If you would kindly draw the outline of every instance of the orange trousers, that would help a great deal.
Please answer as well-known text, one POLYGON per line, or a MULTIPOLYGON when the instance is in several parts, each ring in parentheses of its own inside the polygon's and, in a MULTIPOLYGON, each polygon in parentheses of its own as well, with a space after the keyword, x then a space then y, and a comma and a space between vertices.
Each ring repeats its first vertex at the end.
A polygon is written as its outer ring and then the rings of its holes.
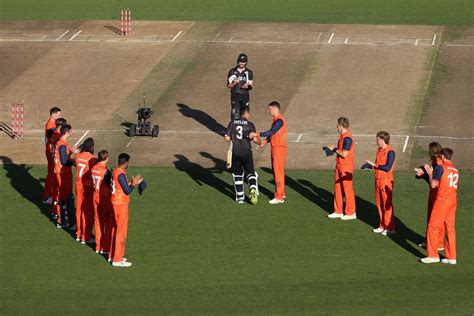
MULTIPOLYGON (((426 237, 427 235, 428 225, 429 223, 433 208, 436 197, 436 192, 432 192, 430 191, 428 202, 427 224, 426 233, 426 237)), ((445 231, 444 225, 442 225, 440 229, 441 229, 439 236, 438 248, 442 248, 444 247, 444 243, 445 231)))
POLYGON ((286 198, 285 189, 285 165, 287 153, 287 146, 274 146, 276 147, 271 147, 271 151, 272 169, 274 177, 275 185, 275 193, 274 197, 277 199, 282 200, 286 198))
POLYGON ((76 182, 76 224, 77 226, 76 237, 82 240, 88 240, 92 239, 92 232, 94 217, 94 208, 93 201, 94 189, 93 187, 78 185, 76 182))
POLYGON ((378 179, 375 186, 376 192, 376 202, 380 220, 379 227, 388 230, 395 230, 395 221, 392 201, 393 193, 393 185, 394 183, 392 179, 378 179))
POLYGON ((113 262, 118 262, 122 261, 125 253, 126 242, 128 230, 128 209, 129 205, 127 204, 118 205, 114 204, 113 208, 115 223, 115 232, 113 236, 114 241, 113 254, 113 262))
POLYGON ((443 200, 436 199, 434 203, 428 226, 427 235, 427 253, 428 257, 437 258, 439 257, 438 249, 440 237, 442 235, 444 226, 446 233, 446 259, 456 259, 456 243, 455 220, 457 204, 457 199, 453 198, 449 199, 443 200))
POLYGON ((356 213, 355 194, 353 188, 353 167, 344 165, 337 164, 335 169, 335 173, 334 202, 334 212, 337 213, 343 213, 343 212, 347 215, 352 215, 356 213), (344 197, 345 199, 345 207, 344 204, 344 197))
POLYGON ((55 181, 54 166, 54 162, 50 159, 48 157, 48 162, 47 175, 45 181, 45 186, 43 192, 43 200, 45 200, 51 197, 52 199, 54 189, 55 181))
POLYGON ((94 199, 94 230, 96 242, 96 251, 102 251, 111 253, 111 248, 112 236, 114 233, 114 228, 115 224, 113 208, 112 204, 110 202, 110 196, 102 196, 94 199))

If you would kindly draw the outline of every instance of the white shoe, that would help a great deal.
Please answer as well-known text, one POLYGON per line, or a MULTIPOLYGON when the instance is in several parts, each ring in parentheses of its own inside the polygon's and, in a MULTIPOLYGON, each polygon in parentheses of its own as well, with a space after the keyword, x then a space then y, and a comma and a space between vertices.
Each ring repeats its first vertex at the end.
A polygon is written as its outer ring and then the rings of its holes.
POLYGON ((275 198, 271 200, 267 203, 272 204, 280 204, 284 203, 284 200, 280 200, 280 199, 275 198))
MULTIPOLYGON (((112 262, 112 258, 108 258, 107 262, 108 261, 110 264, 112 262)), ((123 257, 122 260, 123 261, 125 261, 126 263, 127 259, 128 258, 123 257)))
POLYGON ((42 200, 42 202, 43 204, 52 205, 53 201, 52 203, 52 197, 50 197, 44 200, 42 200))
POLYGON ((238 199, 237 202, 239 204, 243 204, 244 203, 244 199, 238 199))
POLYGON ((445 264, 449 264, 456 265, 457 263, 456 259, 451 259, 443 258, 445 259, 441 259, 441 262, 445 264))
POLYGON ((334 212, 326 216, 329 218, 333 219, 338 218, 342 218, 344 215, 342 213, 338 213, 334 212))
POLYGON ((440 259, 439 258, 425 257, 426 258, 421 258, 420 260, 421 262, 426 264, 435 263, 439 263, 440 261, 440 259))
POLYGON ((444 247, 440 247, 439 246, 438 251, 443 251, 446 249, 444 247))
POLYGON ((81 241, 80 237, 76 237, 76 239, 75 240, 79 242, 81 241))
POLYGON ((129 267, 133 264, 131 262, 123 261, 123 260, 119 262, 112 262, 112 266, 117 267, 129 267))
POLYGON ((391 230, 387 230, 385 229, 381 234, 385 236, 396 234, 396 230, 395 229, 391 230))
POLYGON ((341 218, 341 220, 352 220, 357 219, 357 218, 356 214, 352 214, 354 215, 343 215, 341 218))
POLYGON ((372 231, 377 234, 379 234, 383 232, 384 230, 384 228, 379 227, 372 230, 372 231))
POLYGON ((106 251, 101 250, 99 253, 103 255, 108 255, 109 253, 110 252, 106 251))

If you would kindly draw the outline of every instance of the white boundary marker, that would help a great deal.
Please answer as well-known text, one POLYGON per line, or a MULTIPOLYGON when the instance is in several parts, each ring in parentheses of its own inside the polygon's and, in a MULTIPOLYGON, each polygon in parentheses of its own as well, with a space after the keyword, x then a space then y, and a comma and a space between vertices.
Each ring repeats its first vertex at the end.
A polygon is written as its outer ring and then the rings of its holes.
POLYGON ((327 43, 330 44, 335 34, 336 33, 332 33, 327 43))
POLYGON ((181 35, 183 31, 182 30, 180 31, 175 35, 171 41, 172 42, 173 42, 181 35))
POLYGON ((70 41, 71 41, 83 31, 81 30, 80 30, 72 36, 69 40, 70 41))
POLYGON ((405 143, 404 143, 402 152, 405 152, 407 147, 408 143, 410 137, 407 135, 405 141, 405 143))
POLYGON ((419 39, 416 39, 415 42, 415 46, 418 46, 419 39))
POLYGON ((66 35, 69 31, 70 30, 66 30, 65 32, 56 39, 56 41, 58 41, 66 35))
POLYGON ((75 146, 77 146, 85 137, 90 131, 91 130, 87 130, 77 141, 74 145, 75 146))
POLYGON ((299 134, 299 135, 296 141, 298 143, 302 137, 303 135, 304 134, 299 134))
POLYGON ((431 45, 434 46, 435 45, 436 37, 437 39, 437 34, 435 33, 433 37, 431 45))
POLYGON ((348 44, 348 42, 349 38, 346 38, 344 42, 344 44, 348 44))

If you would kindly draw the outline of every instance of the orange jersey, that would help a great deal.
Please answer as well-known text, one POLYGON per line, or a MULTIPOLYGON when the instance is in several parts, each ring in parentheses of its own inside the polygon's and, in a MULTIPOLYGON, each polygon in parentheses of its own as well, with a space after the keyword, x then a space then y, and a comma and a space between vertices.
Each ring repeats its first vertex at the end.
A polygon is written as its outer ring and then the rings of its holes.
MULTIPOLYGON (((391 146, 387 146, 385 149, 379 148, 378 149, 376 153, 376 158, 375 163, 377 167, 385 165, 387 162, 387 157, 389 152, 394 150, 391 146)), ((378 179, 382 179, 393 180, 393 173, 395 165, 395 163, 393 163, 389 171, 385 171, 376 169, 375 172, 375 178, 378 179)))
POLYGON ((88 152, 81 152, 76 155, 75 159, 76 165, 76 184, 92 187, 93 183, 90 170, 95 165, 97 158, 92 154, 88 152))
POLYGON ((111 190, 108 184, 104 179, 107 172, 107 167, 103 164, 98 163, 92 167, 91 171, 91 175, 93 180, 94 188, 94 196, 96 199, 100 196, 109 197, 110 199, 111 194, 111 190))
POLYGON ((279 119, 283 121, 283 125, 275 134, 270 137, 271 146, 274 147, 285 146, 286 148, 287 127, 287 122, 285 118, 284 118, 282 114, 279 114, 277 117, 273 118, 272 125, 279 119))
POLYGON ((434 172, 434 178, 436 178, 436 175, 438 168, 442 167, 443 171, 442 175, 441 175, 440 179, 435 179, 439 182, 438 189, 436 197, 436 200, 441 200, 456 199, 457 195, 457 189, 459 177, 459 173, 455 166, 453 165, 451 161, 445 161, 443 164, 438 166, 434 172))
POLYGON ((341 134, 339 138, 338 143, 337 149, 342 152, 343 150, 343 142, 344 138, 350 138, 352 141, 351 147, 350 147, 348 155, 344 158, 338 155, 337 154, 336 161, 336 165, 345 165, 349 166, 354 167, 354 160, 355 142, 352 135, 349 131, 344 132, 346 133, 341 134))
POLYGON ((48 139, 47 134, 48 130, 52 129, 56 129, 55 119, 49 118, 45 125, 45 143, 47 143, 48 139))
POLYGON ((59 132, 55 132, 51 138, 47 139, 45 150, 45 154, 46 156, 49 161, 54 162, 54 156, 53 158, 54 153, 54 149, 56 142, 60 139, 60 135, 61 136, 59 132))
POLYGON ((113 171, 112 176, 112 192, 111 200, 112 204, 117 205, 124 205, 124 204, 128 205, 130 201, 130 200, 129 196, 124 193, 118 179, 120 175, 124 174, 127 182, 128 184, 128 180, 125 171, 118 167, 113 171))
POLYGON ((66 140, 60 138, 56 143, 54 147, 53 155, 54 159, 54 173, 62 173, 71 172, 71 167, 69 166, 65 166, 61 165, 59 148, 62 146, 66 146, 67 154, 68 158, 70 157, 71 153, 69 146, 66 140))

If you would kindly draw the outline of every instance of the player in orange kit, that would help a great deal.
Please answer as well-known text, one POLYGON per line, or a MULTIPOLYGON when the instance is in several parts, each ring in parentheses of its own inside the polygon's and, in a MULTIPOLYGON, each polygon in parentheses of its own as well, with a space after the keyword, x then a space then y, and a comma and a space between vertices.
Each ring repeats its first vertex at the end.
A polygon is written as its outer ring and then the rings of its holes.
POLYGON ((279 101, 273 101, 268 106, 268 113, 273 117, 271 129, 265 132, 257 133, 251 133, 249 138, 258 137, 264 138, 261 142, 261 147, 262 147, 269 142, 271 143, 271 153, 272 167, 274 178, 276 191, 273 199, 268 202, 271 204, 277 204, 284 203, 286 197, 285 190, 285 165, 287 153, 286 139, 287 133, 287 122, 281 112, 281 107, 279 101))
POLYGON ((375 163, 369 160, 362 167, 364 170, 364 166, 369 166, 375 170, 375 184, 376 200, 380 221, 378 228, 373 229, 373 233, 380 233, 383 235, 391 235, 396 233, 395 226, 395 220, 392 201, 394 180, 393 174, 395 158, 395 150, 389 145, 390 139, 390 134, 384 131, 379 131, 376 136, 376 141, 378 146, 375 163))
POLYGON ((77 223, 76 240, 81 242, 82 244, 91 243, 95 241, 92 237, 92 232, 94 217, 94 210, 93 199, 94 191, 91 173, 91 168, 95 165, 97 158, 93 155, 94 149, 94 141, 91 137, 85 140, 80 149, 81 151, 75 155, 76 175, 75 181, 76 185, 76 217, 77 223))
POLYGON ((459 172, 451 161, 453 154, 453 150, 449 148, 443 148, 440 152, 442 163, 433 170, 432 166, 425 164, 425 170, 429 177, 430 186, 433 188, 438 188, 427 230, 427 257, 421 259, 420 261, 424 263, 435 263, 440 262, 438 250, 439 240, 442 233, 442 226, 445 226, 446 236, 446 258, 440 260, 444 263, 449 264, 457 264, 456 251, 456 243, 455 220, 457 204, 457 192, 459 176, 459 172))
MULTIPOLYGON (((66 119, 62 118, 58 118, 55 122, 56 129, 49 129, 47 132, 47 140, 45 153, 49 160, 53 163, 51 171, 52 177, 52 182, 51 187, 52 205, 51 216, 53 221, 57 220, 60 216, 59 195, 58 185, 56 183, 56 179, 54 171, 54 150, 56 143, 61 137, 60 128, 67 123, 66 119)), ((48 182, 48 179, 45 180, 48 182)))
POLYGON ((111 175, 106 165, 107 165, 110 156, 106 150, 101 150, 98 154, 97 162, 91 170, 91 173, 94 185, 94 230, 96 242, 96 253, 108 255, 111 251, 111 243, 114 226, 114 217, 113 208, 111 202, 111 190, 110 185, 111 179, 111 175))
POLYGON ((61 135, 60 139, 56 142, 54 149, 54 172, 56 179, 55 185, 57 185, 58 195, 57 200, 59 201, 60 209, 60 217, 57 223, 57 228, 67 227, 65 218, 67 212, 69 219, 69 228, 73 231, 76 227, 76 223, 74 207, 73 182, 72 167, 75 164, 71 157, 75 150, 75 148, 69 148, 68 139, 72 134, 72 129, 71 125, 67 124, 60 128, 61 135))
POLYGON ((356 211, 355 194, 353 189, 354 157, 355 143, 352 135, 348 128, 349 128, 349 120, 343 116, 337 119, 337 129, 340 135, 337 146, 331 144, 324 148, 328 151, 336 154, 335 180, 334 197, 334 212, 328 215, 329 218, 339 218, 343 220, 349 220, 356 219, 356 211), (345 196, 345 206, 344 208, 343 199, 345 196))
MULTIPOLYGON (((439 153, 443 147, 437 142, 433 142, 428 145, 428 150, 431 162, 431 166, 432 166, 434 170, 437 166, 442 164, 441 157, 440 159, 439 153)), ((431 215, 434 202, 436 197, 437 189, 430 186, 428 202, 427 222, 426 225, 428 227, 429 220, 431 215)), ((416 174, 416 178, 420 179, 424 179, 429 185, 429 178, 427 173, 425 173, 424 165, 414 169, 416 174)), ((444 250, 444 225, 441 229, 443 231, 441 232, 438 247, 438 251, 444 250)), ((419 247, 426 248, 426 238, 425 241, 419 244, 419 247)))
POLYGON ((124 260, 124 256, 128 229, 128 220, 129 204, 130 200, 129 196, 136 185, 143 181, 142 177, 140 175, 134 176, 130 183, 127 178, 126 171, 129 165, 130 155, 123 153, 118 156, 118 167, 112 172, 112 193, 111 200, 113 208, 115 223, 114 242, 112 258, 112 265, 118 267, 128 267, 132 265, 132 263, 124 260))
POLYGON ((61 117, 61 109, 57 107, 50 108, 50 116, 48 120, 45 125, 45 154, 46 156, 48 169, 47 170, 47 175, 45 181, 45 185, 43 193, 43 203, 48 204, 52 204, 53 191, 54 181, 54 161, 52 156, 49 142, 51 137, 57 129, 56 124, 56 120, 61 117))

